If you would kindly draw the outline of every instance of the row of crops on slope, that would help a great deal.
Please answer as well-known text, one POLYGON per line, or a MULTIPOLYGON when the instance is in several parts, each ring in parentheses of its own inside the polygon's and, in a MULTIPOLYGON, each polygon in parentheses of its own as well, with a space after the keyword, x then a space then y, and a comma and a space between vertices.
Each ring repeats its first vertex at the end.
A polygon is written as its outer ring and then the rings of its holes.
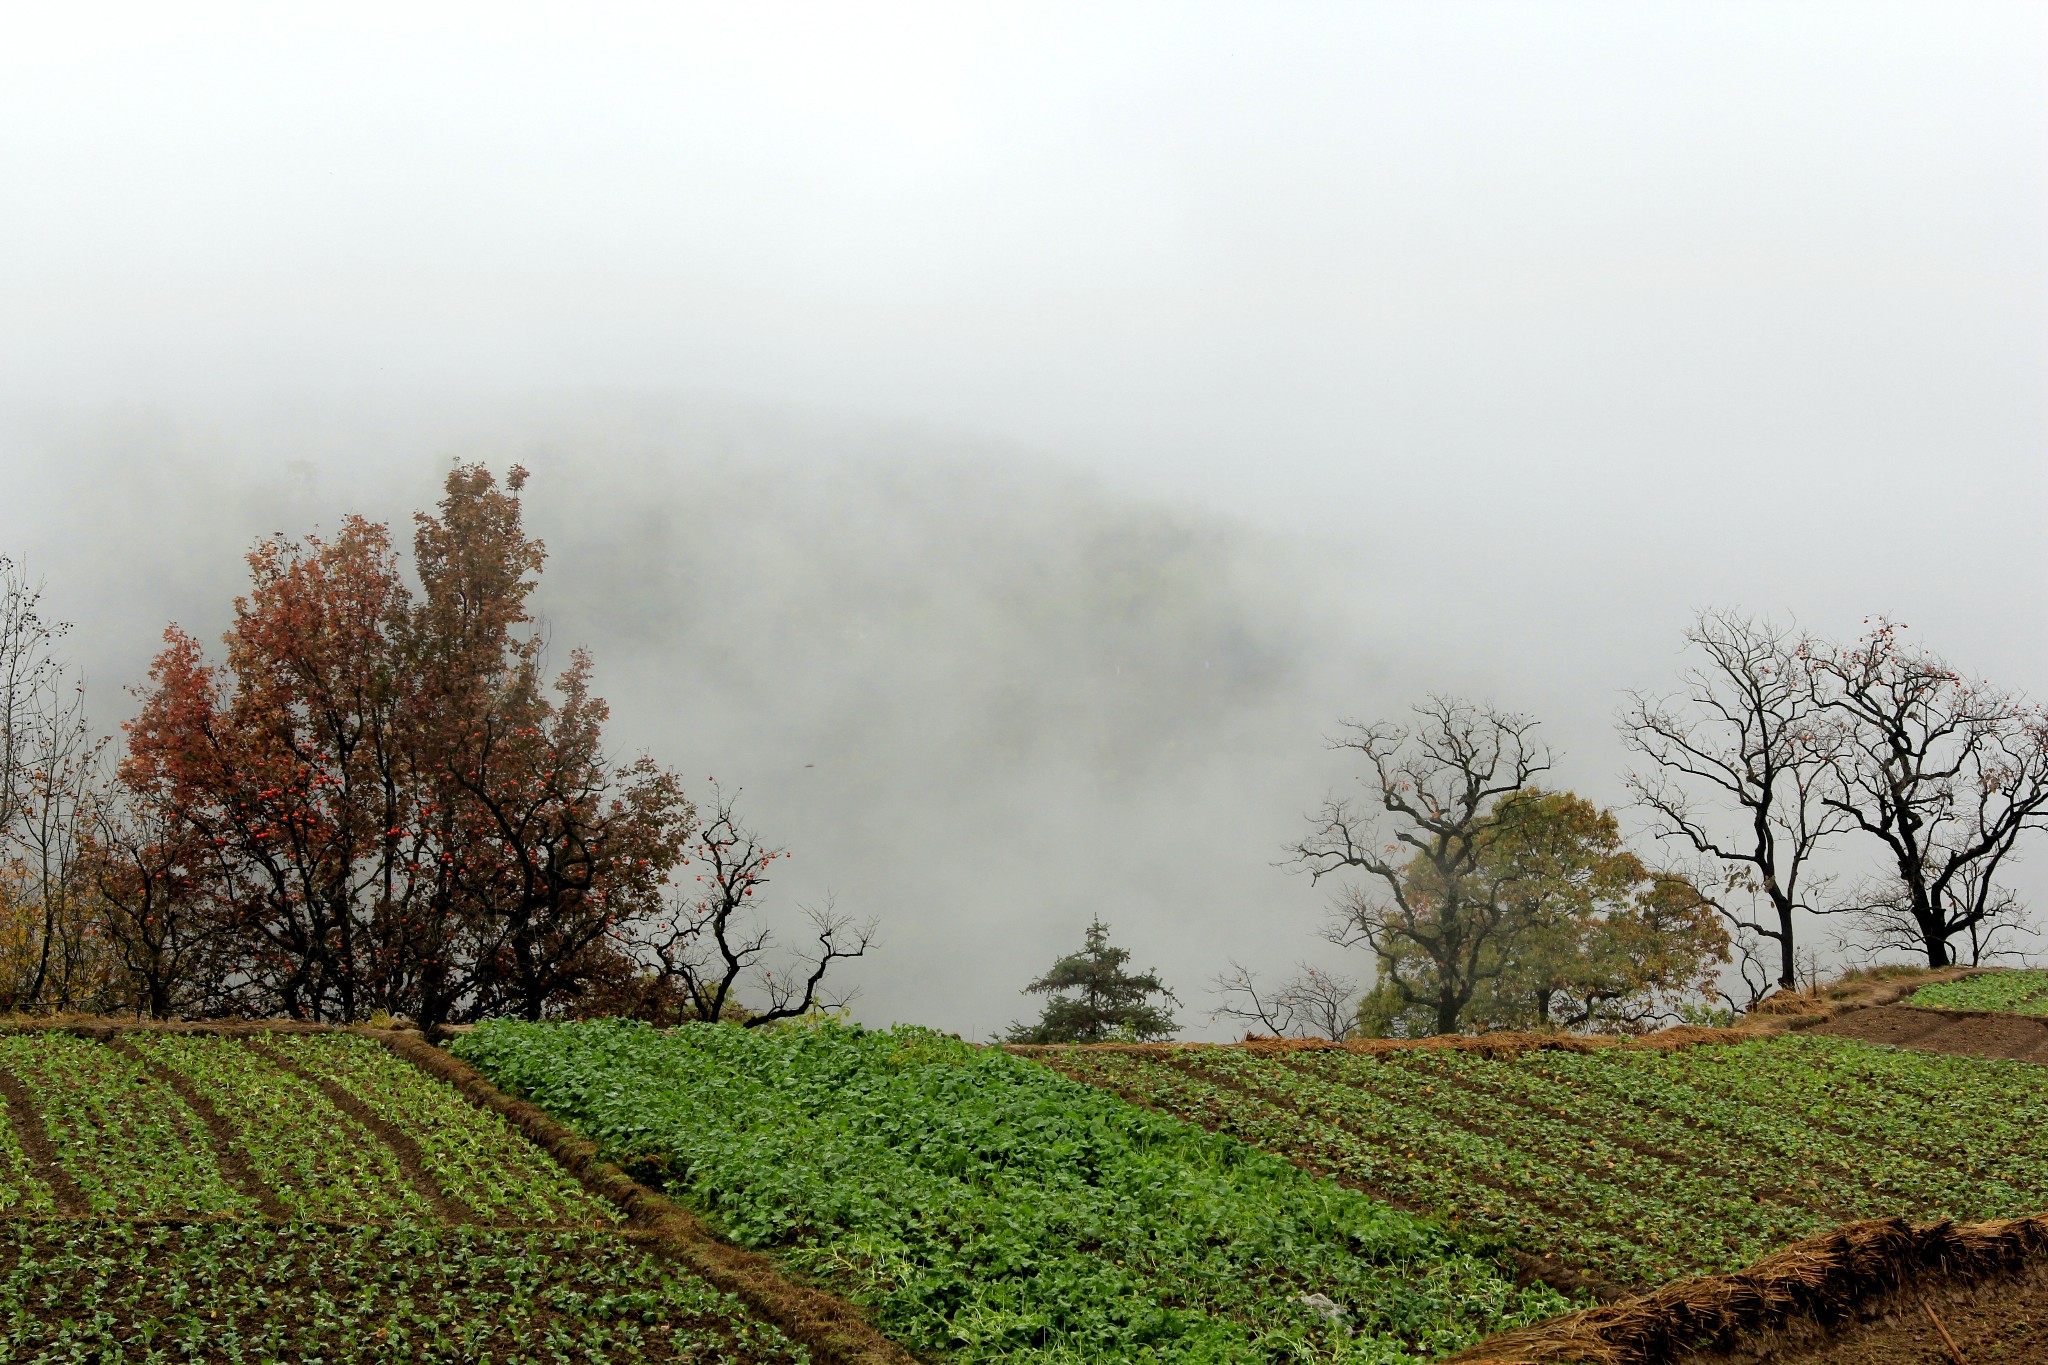
POLYGON ((0 1221, 0 1361, 17 1362, 136 1361, 330 1362, 334 1365, 468 1365, 472 1362, 744 1362, 748 1365, 802 1365, 808 1354, 698 1279, 610 1232, 401 1225, 388 1227, 264 1222, 166 1223, 0 1221))
POLYGON ((8 1090, 9 1130, 0 1140, 0 1210, 136 1217, 256 1217, 267 1204, 289 1218, 339 1222, 448 1221, 434 1194, 473 1201, 478 1216, 458 1220, 532 1226, 610 1227, 619 1218, 501 1119, 482 1111, 369 1040, 346 1034, 274 1035, 259 1041, 208 1035, 134 1032, 104 1039, 41 1031, 0 1037, 0 1087, 8 1090), (319 1082, 323 1074, 374 1113, 420 1158, 424 1171, 408 1172, 390 1140, 347 1112, 319 1082), (37 1172, 20 1141, 24 1129, 44 1133, 53 1150, 55 1170, 37 1172), (74 1186, 84 1206, 59 1210, 65 1184, 74 1186))
POLYGON ((871 1308, 881 1329, 913 1348, 968 1361, 1344 1362, 1348 1365, 1396 1365, 1461 1347, 1490 1331, 1564 1310, 1566 1301, 1544 1286, 1518 1288, 1497 1262, 1435 1226, 1242 1144, 1127 1104, 1023 1059, 916 1028, 871 1032, 835 1025, 767 1032, 698 1025, 666 1030, 612 1021, 573 1025, 485 1024, 451 1042, 449 1050, 589 1135, 609 1157, 695 1206, 723 1233, 871 1308), (1317 1294, 1345 1310, 1339 1323, 1296 1301, 1317 1294))
POLYGON ((804 1362, 806 1353, 738 1304, 622 1233, 618 1212, 586 1191, 511 1127, 369 1040, 348 1034, 269 1034, 253 1038, 133 1031, 99 1039, 53 1031, 0 1035, 0 1361, 589 1361, 804 1362))
POLYGON ((1914 1006, 2048 1015, 2048 970, 2012 970, 1995 972, 1921 987, 1906 1002, 1914 1006))
POLYGON ((1743 1266, 1781 1244, 1849 1220, 1883 1216, 1990 1218, 2048 1208, 2048 1069, 2023 1063, 1899 1051, 1836 1038, 1795 1036, 1678 1050, 1527 1051, 1499 1058, 1457 1050, 1056 1049, 1038 1054, 1047 1065, 1157 1110, 1185 1117, 1465 1228, 1542 1252, 1618 1285, 1637 1286, 1743 1266))

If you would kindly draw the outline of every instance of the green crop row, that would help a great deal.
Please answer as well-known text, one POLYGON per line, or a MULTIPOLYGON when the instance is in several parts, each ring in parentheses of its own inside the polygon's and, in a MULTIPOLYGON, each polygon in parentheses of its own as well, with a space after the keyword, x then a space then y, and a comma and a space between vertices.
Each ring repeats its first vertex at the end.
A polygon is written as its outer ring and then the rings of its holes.
POLYGON ((908 1027, 879 1034, 835 1025, 758 1031, 699 1025, 661 1031, 630 1024, 533 1025, 504 1022, 483 1025, 450 1043, 455 1053, 585 1132, 612 1158, 696 1206, 723 1232, 871 1307, 883 1329, 912 1347, 966 1361, 1334 1362, 1393 1365, 1461 1347, 1492 1330, 1562 1310, 1566 1301, 1543 1287, 1517 1288, 1499 1265, 1461 1238, 1242 1144, 1132 1106, 1019 1058, 908 1027), (1294 1299, 1321 1293, 1346 1309, 1348 1323, 1334 1326, 1294 1299))
POLYGON ((181 1074, 233 1129, 241 1156, 293 1217, 350 1222, 433 1219, 430 1203, 406 1180, 394 1151, 335 1105, 315 1085, 268 1062, 253 1046, 240 1040, 199 1035, 137 1034, 131 1039, 138 1052, 181 1074))
POLYGON ((803 1365, 807 1352, 698 1280, 610 1233, 407 1226, 339 1228, 310 1224, 221 1223, 172 1225, 103 1222, 0 1222, 0 1361, 12 1365, 121 1360, 146 1365, 185 1361, 326 1362, 330 1365, 470 1365, 474 1362, 619 1362, 691 1362, 695 1365, 803 1365))
POLYGON ((0 1216, 45 1215, 55 1212, 56 1204, 50 1189, 36 1177, 34 1170, 11 1123, 0 1123, 0 1216))
POLYGON ((2048 970, 2008 970, 1923 986, 1906 1002, 1914 1006, 2048 1015, 2048 970))
POLYGON ((345 1034, 279 1035, 266 1039, 263 1045, 306 1071, 334 1081, 418 1145, 427 1176, 490 1224, 605 1226, 621 1221, 616 1210, 589 1195, 573 1178, 498 1117, 471 1105, 449 1086, 429 1076, 371 1040, 345 1034))
MULTIPOLYGON (((62 1167, 79 1187, 91 1213, 175 1217, 240 1216, 255 1212, 249 1201, 226 1180, 211 1154, 205 1129, 176 1094, 135 1061, 103 1043, 56 1032, 0 1036, 0 1063, 28 1092, 62 1167)), ((15 1178, 24 1182, 26 1208, 33 1211, 50 1207, 24 1164, 15 1166, 15 1178)))
MULTIPOLYGON (((500 1117, 487 1113, 370 1040, 346 1034, 273 1035, 257 1042, 209 1035, 130 1033, 115 1044, 54 1031, 0 1036, 0 1069, 13 1077, 51 1142, 58 1164, 79 1188, 90 1213, 106 1217, 245 1218, 258 1212, 254 1199, 222 1169, 232 1159, 275 1194, 287 1216, 333 1222, 433 1221, 433 1205, 405 1174, 393 1147, 292 1068, 336 1084, 415 1144, 425 1176, 483 1223, 504 1226, 610 1226, 620 1221, 617 1212, 594 1198, 500 1117), (166 1077, 179 1081, 228 1126, 228 1152, 166 1077)), ((38 1178, 11 1123, 0 1125, 0 1212, 47 1214, 56 1211, 52 1193, 38 1178)))
POLYGON ((1258 1052, 1226 1048, 1119 1054, 1076 1048, 1045 1054, 1050 1066, 1166 1112, 1181 1115, 1468 1227, 1549 1252, 1613 1281, 1634 1284, 1739 1266, 1796 1237, 1851 1219, 1902 1213, 1921 1218, 2006 1216, 2048 1207, 2048 1159, 2036 1136, 2048 1126, 2048 1071, 2027 1064, 1902 1051, 1831 1038, 1794 1035, 1775 1040, 1674 1050, 1529 1051, 1506 1059, 1443 1050, 1258 1052))

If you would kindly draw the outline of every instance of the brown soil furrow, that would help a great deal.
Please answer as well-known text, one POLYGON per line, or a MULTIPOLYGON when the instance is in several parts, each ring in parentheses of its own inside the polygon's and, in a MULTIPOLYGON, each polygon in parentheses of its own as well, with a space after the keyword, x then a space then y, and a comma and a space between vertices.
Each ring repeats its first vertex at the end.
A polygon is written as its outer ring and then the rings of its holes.
POLYGON ((1813 1029, 1814 1033, 1925 1051, 2026 1061, 2040 1061, 2048 1046, 2048 1018, 1986 1011, 1937 1010, 1905 1005, 1886 1005, 1852 1011, 1813 1029))
POLYGON ((311 1071, 252 1037, 244 1039, 244 1044, 271 1065, 317 1087, 330 1102, 368 1130, 391 1150, 407 1180, 435 1211, 437 1218, 448 1224, 479 1225, 482 1221, 473 1209, 438 1184, 425 1167, 423 1154, 415 1139, 380 1116, 363 1101, 335 1080, 311 1071))
MULTIPOLYGON (((1958 1021, 1953 1019, 1929 1012, 1917 1016, 1909 1014, 1901 1016, 1901 1027, 1897 1036, 1892 1040, 1894 1045, 1907 1048, 1917 1047, 1952 1031, 1958 1021)), ((1824 1026, 1814 1031, 1823 1032, 1829 1031, 1824 1026)))
MULTIPOLYGON (((1948 1221, 1918 1228, 1897 1218, 1850 1224, 1793 1244, 1742 1271, 1679 1281, 1621 1303, 1607 1305, 1498 1335, 1448 1359, 1444 1365, 1547 1365, 1558 1361, 1586 1365, 1665 1365, 1672 1361, 1753 1361, 1796 1336, 1863 1319, 1894 1318, 1900 1305, 1916 1314, 1931 1289, 1990 1283, 2041 1266, 2048 1251, 2048 1223, 2034 1217, 1959 1226, 1948 1221)), ((1942 1356, 1883 1350, 1832 1357, 1841 1361, 1922 1362, 1942 1356)), ((1987 1355, 1982 1358, 2035 1359, 2034 1355, 1987 1355)))
POLYGON ((37 1176, 50 1191, 60 1214, 73 1217, 87 1216, 91 1210, 83 1191, 62 1165, 40 1114, 27 1087, 10 1070, 0 1069, 0 1101, 4 1101, 6 1116, 37 1176))
MULTIPOLYGON (((1713 1178, 1726 1178, 1728 1172, 1722 1165, 1658 1147, 1620 1132, 1587 1124, 1584 1119, 1568 1111, 1467 1076, 1448 1074, 1438 1078, 1452 1088, 1479 1095, 1550 1120, 1571 1125, 1608 1143, 1671 1168, 1713 1178)), ((1749 1192, 1775 1204, 1803 1209, 1845 1222, 1855 1217, 1853 1211, 1817 1199, 1817 1191, 1802 1191, 1787 1187, 1754 1187, 1749 1192)), ((1622 1184, 1643 1194, 1654 1189, 1638 1182, 1632 1173, 1617 1172, 1600 1165, 1573 1162, 1579 1171, 1595 1179, 1622 1184)), ((1819 1163, 1813 1163, 1816 1169, 1826 1169, 1819 1163)))
POLYGON ((231 1123, 221 1115, 188 1077, 152 1058, 118 1036, 103 1039, 106 1046, 139 1067, 175 1094, 206 1129, 218 1167, 233 1185, 255 1204, 264 1217, 282 1221, 290 1215, 278 1196, 248 1161, 231 1123))
POLYGON ((692 1213, 598 1157, 597 1147, 533 1105, 502 1092, 476 1070, 411 1033, 360 1029, 427 1073, 448 1084, 483 1109, 503 1116, 575 1176, 591 1193, 621 1209, 653 1249, 676 1258, 721 1290, 733 1294, 810 1349, 821 1365, 917 1365, 917 1358, 876 1331, 857 1306, 833 1294, 788 1280, 770 1258, 717 1240, 692 1213))
MULTIPOLYGON (((1441 1220, 1455 1215, 1435 1204, 1403 1196, 1338 1169, 1348 1159, 1340 1152, 1326 1152, 1305 1143, 1291 1151, 1251 1144, 1317 1177, 1327 1179, 1402 1211, 1441 1220)), ((1602 1302, 1623 1298, 1627 1291, 1603 1278, 1551 1255, 1514 1247, 1508 1248, 1523 1282, 1535 1280, 1566 1293, 1585 1293, 1602 1302)), ((1227 1115, 1164 1107, 1125 1088, 1070 1074, 1070 1078, 1099 1088, 1135 1105, 1199 1126, 1211 1132, 1249 1142, 1233 1129, 1227 1115)), ((1521 1189, 1481 1171, 1468 1172, 1466 1180, 1563 1220, 1575 1216, 1537 1192, 1521 1189)), ((1183 1067, 1175 1068, 1286 1113, 1296 1112, 1258 1089, 1183 1067)), ((1392 1164, 1393 1150, 1377 1137, 1368 1135, 1336 1116, 1319 1114, 1311 1116, 1387 1153, 1392 1164)), ((1039 1063, 1065 1075, 1054 1059, 1039 1057, 1039 1063)))
MULTIPOLYGON (((1235 1078, 1205 1071, 1169 1053, 1162 1059, 1174 1069, 1210 1084, 1244 1095, 1279 1111, 1292 1115, 1303 1115, 1290 1097, 1235 1078)), ((1540 1193, 1524 1190, 1487 1172, 1476 1170, 1466 1173, 1466 1179, 1537 1207, 1556 1217, 1574 1216, 1560 1206, 1546 1200, 1540 1193)), ((1339 1129, 1363 1143, 1387 1155, 1389 1165, 1396 1164, 1397 1151, 1382 1135, 1366 1131, 1339 1115, 1308 1111, 1305 1116, 1339 1129)), ((1355 1180, 1344 1182, 1393 1204, 1395 1200, 1383 1192, 1355 1180)), ((1492 1138, 1493 1134, 1461 1125, 1457 1125, 1478 1136, 1492 1138)))

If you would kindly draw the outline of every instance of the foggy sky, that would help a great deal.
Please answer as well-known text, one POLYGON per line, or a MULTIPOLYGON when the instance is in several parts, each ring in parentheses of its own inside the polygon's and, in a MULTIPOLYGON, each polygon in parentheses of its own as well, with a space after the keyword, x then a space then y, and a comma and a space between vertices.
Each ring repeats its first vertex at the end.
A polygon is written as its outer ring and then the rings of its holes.
MULTIPOLYGON (((1432 687, 1534 711, 1565 756, 1556 780, 1611 803, 1623 761, 1609 729, 1620 688, 1667 686, 1693 608, 1738 604, 1843 636, 1885 611, 1973 674, 2048 692, 2048 559, 2038 527, 2048 482, 2048 12, 2038 5, 757 6, 352 7, 322 16, 240 6, 84 7, 13 17, 0 59, 0 548, 45 577, 110 728, 169 619, 217 638, 254 536, 427 506, 452 456, 532 467, 529 520, 551 550, 540 601, 558 648, 592 645, 617 747, 743 786, 758 824, 797 853, 784 892, 882 916, 885 950, 859 971, 864 1014, 987 1032, 1030 1009, 1014 992, 1097 913, 1205 1019, 1203 981, 1233 955, 1271 970, 1313 953, 1321 896, 1269 866, 1343 766, 1319 747, 1341 716, 1389 716, 1432 687)), ((2033 851, 2023 882, 2048 900, 2048 848, 2033 851)))

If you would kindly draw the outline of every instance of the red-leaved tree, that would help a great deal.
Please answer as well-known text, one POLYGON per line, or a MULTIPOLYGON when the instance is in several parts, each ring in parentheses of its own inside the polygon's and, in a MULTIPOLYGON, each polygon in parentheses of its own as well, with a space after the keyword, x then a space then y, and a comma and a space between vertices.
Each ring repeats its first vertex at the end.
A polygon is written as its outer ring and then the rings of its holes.
MULTIPOLYGON (((430 1024, 510 1011, 534 1018, 582 990, 593 945, 635 917, 658 913, 667 876, 681 863, 696 814, 673 776, 646 759, 617 766, 601 747, 605 705, 589 691, 590 660, 580 652, 550 688, 527 603, 545 551, 522 531, 517 467, 501 487, 486 468, 460 465, 450 472, 438 513, 415 518, 416 594, 405 582, 386 527, 352 516, 331 540, 269 538, 250 553, 252 592, 237 601, 224 665, 210 664, 193 638, 172 626, 129 734, 119 779, 131 803, 157 814, 166 839, 198 853, 178 861, 186 903, 204 902, 232 950, 212 993, 247 1011, 326 1020, 357 1020, 382 1009, 430 1024)), ((140 844, 102 865, 136 867, 105 886, 164 889, 138 870, 167 865, 166 849, 140 844)))

